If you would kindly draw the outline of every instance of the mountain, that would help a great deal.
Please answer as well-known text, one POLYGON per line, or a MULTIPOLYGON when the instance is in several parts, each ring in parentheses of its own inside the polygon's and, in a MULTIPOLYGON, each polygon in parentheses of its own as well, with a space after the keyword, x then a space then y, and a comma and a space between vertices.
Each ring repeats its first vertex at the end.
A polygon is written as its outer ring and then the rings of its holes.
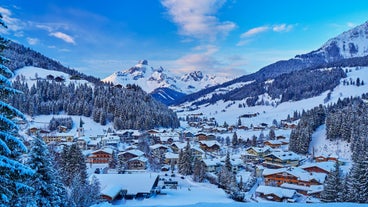
MULTIPOLYGON (((203 104, 208 103, 213 103, 218 100, 236 100, 247 97, 247 94, 241 93, 248 91, 257 84, 271 80, 283 74, 287 74, 296 71, 307 69, 316 69, 325 67, 346 66, 358 65, 365 66, 368 53, 368 22, 367 22, 341 34, 336 37, 329 40, 320 48, 307 54, 297 55, 293 59, 279 61, 262 68, 258 71, 252 74, 246 75, 240 77, 216 86, 210 87, 192 94, 185 96, 173 103, 173 105, 178 105, 187 102, 196 102, 199 98, 207 97, 207 99, 199 103, 203 104), (230 94, 238 94, 235 97, 230 94), (248 83, 252 81, 252 85, 248 83), (216 97, 213 99, 214 93, 216 97)), ((252 96, 251 98, 255 99, 258 97, 252 96)))
POLYGON ((94 121, 104 125, 111 123, 115 129, 151 129, 157 127, 170 127, 175 128, 179 126, 179 121, 177 115, 165 105, 154 99, 139 87, 135 85, 125 88, 112 86, 104 83, 92 76, 88 76, 75 70, 64 66, 58 62, 49 58, 42 54, 17 43, 9 41, 6 49, 2 54, 9 60, 5 65, 14 72, 15 76, 11 79, 13 87, 24 93, 14 96, 10 96, 7 102, 24 113, 31 116, 48 115, 59 115, 57 114, 91 117, 94 121))
POLYGON ((230 79, 226 77, 220 77, 213 75, 204 74, 200 71, 194 71, 180 77, 164 69, 163 67, 155 68, 149 65, 147 60, 140 60, 136 65, 126 70, 116 72, 101 81, 106 82, 110 82, 116 85, 120 85, 124 86, 128 84, 134 84, 139 86, 154 97, 164 103, 169 104, 185 95, 222 83, 230 79))
POLYGON ((23 67, 32 66, 49 70, 62 72, 67 74, 71 76, 75 79, 82 79, 97 84, 101 80, 95 77, 86 75, 76 70, 66 67, 59 62, 48 57, 38 52, 12 41, 8 41, 7 47, 3 52, 4 56, 10 60, 4 64, 11 70, 14 71, 23 67))

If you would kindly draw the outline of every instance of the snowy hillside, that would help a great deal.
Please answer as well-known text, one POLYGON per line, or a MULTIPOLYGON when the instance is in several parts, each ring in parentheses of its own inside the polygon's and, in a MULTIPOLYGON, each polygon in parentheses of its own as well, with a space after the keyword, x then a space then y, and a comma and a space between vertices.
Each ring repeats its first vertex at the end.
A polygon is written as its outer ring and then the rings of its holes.
POLYGON ((360 57, 364 56, 368 54, 368 21, 363 24, 343 33, 336 37, 331 39, 324 45, 318 50, 314 53, 323 53, 327 60, 333 60, 333 58, 345 58, 360 57))
POLYGON ((147 60, 140 60, 138 64, 127 70, 123 71, 118 71, 114 73, 101 81, 110 82, 114 84, 119 84, 123 86, 130 84, 135 84, 140 86, 144 90, 149 93, 153 92, 155 89, 162 88, 168 88, 182 93, 189 94, 211 86, 213 86, 224 82, 230 80, 229 78, 225 77, 218 77, 214 75, 211 76, 204 74, 200 71, 195 71, 185 75, 181 77, 179 77, 161 67, 155 68, 149 65, 147 60))
MULTIPOLYGON (((242 123, 246 125, 264 123, 271 125, 274 119, 278 120, 286 119, 289 114, 292 115, 294 111, 298 111, 307 110, 319 105, 320 104, 328 104, 337 102, 337 100, 352 96, 359 96, 368 91, 368 67, 354 67, 348 68, 343 68, 343 70, 352 71, 347 73, 347 77, 340 81, 340 84, 331 91, 326 91, 320 95, 315 97, 298 101, 290 101, 281 103, 277 105, 270 104, 277 101, 277 100, 270 99, 268 95, 263 93, 264 102, 269 104, 251 106, 253 107, 243 107, 246 100, 227 101, 221 100, 211 104, 205 104, 193 107, 192 102, 187 102, 179 106, 171 107, 179 112, 178 115, 184 117, 188 114, 202 113, 207 117, 213 117, 221 124, 225 121, 229 124, 236 124, 238 120, 238 117, 244 114, 258 114, 257 116, 249 118, 241 118, 242 123), (355 81, 358 77, 366 83, 362 86, 350 85, 344 85, 343 81, 355 81), (330 100, 326 102, 326 98, 329 92, 330 94, 330 100)), ((229 88, 221 88, 217 91, 225 91, 229 88)), ((215 92, 205 95, 209 97, 212 96, 216 93, 215 92)), ((245 83, 239 83, 239 87, 245 83)), ((231 85, 234 87, 238 85, 231 85)))
POLYGON ((78 84, 82 84, 86 83, 90 85, 92 85, 92 84, 85 80, 76 80, 70 79, 70 75, 62 72, 40 68, 38 67, 29 66, 18 69, 14 72, 15 76, 11 79, 14 80, 18 76, 22 76, 25 78, 25 82, 30 86, 31 86, 36 83, 38 79, 45 79, 43 80, 50 79, 54 79, 58 77, 63 79, 65 84, 73 83, 78 84))

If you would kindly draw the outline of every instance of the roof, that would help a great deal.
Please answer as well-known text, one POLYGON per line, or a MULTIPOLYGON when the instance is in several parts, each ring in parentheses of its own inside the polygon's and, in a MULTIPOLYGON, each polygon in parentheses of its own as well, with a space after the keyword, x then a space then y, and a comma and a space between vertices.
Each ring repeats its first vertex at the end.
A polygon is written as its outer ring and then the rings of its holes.
POLYGON ((327 161, 329 162, 324 162, 308 163, 301 166, 300 167, 300 168, 305 169, 313 167, 317 167, 324 170, 328 172, 331 172, 335 167, 335 162, 333 161, 327 161))
POLYGON ((94 176, 99 182, 101 187, 101 192, 109 193, 113 193, 115 189, 121 188, 119 189, 127 190, 127 194, 131 195, 135 195, 138 193, 149 193, 154 185, 155 182, 159 175, 155 173, 137 173, 135 174, 93 174, 90 179, 94 176))
POLYGON ((139 157, 139 156, 143 156, 144 154, 145 153, 140 150, 136 149, 131 149, 133 150, 130 150, 119 153, 119 155, 122 155, 128 153, 135 155, 139 157))
POLYGON ((92 154, 94 154, 98 152, 104 152, 110 154, 114 153, 113 152, 113 149, 109 148, 102 148, 104 149, 100 149, 92 152, 92 154))
POLYGON ((300 160, 300 156, 297 154, 291 151, 286 152, 282 151, 273 151, 275 152, 271 152, 268 156, 267 154, 265 157, 274 156, 281 160, 285 161, 288 160, 300 160))
POLYGON ((323 185, 317 185, 305 186, 293 184, 286 183, 282 183, 280 187, 290 189, 305 191, 309 194, 319 193, 323 191, 323 185))
POLYGON ((200 143, 206 145, 208 147, 212 147, 216 145, 219 146, 221 146, 219 142, 215 140, 208 140, 210 141, 206 140, 208 141, 200 141, 200 143))
POLYGON ((296 191, 294 190, 286 189, 278 187, 269 186, 265 186, 261 185, 256 190, 257 193, 261 193, 265 195, 268 195, 273 194, 280 198, 291 198, 295 195, 296 191))
POLYGON ((301 168, 297 167, 290 167, 292 168, 287 168, 271 169, 265 168, 265 170, 263 172, 263 176, 267 176, 269 175, 281 173, 285 173, 289 174, 298 178, 298 180, 305 181, 310 181, 314 179, 320 183, 323 183, 326 177, 326 174, 322 173, 312 173, 308 172, 301 168))
POLYGON ((163 148, 168 149, 168 147, 164 145, 160 144, 155 144, 148 147, 152 150, 154 150, 159 148, 163 148))
POLYGON ((174 153, 170 152, 166 152, 168 153, 165 153, 165 158, 170 159, 178 159, 179 158, 179 154, 174 153))

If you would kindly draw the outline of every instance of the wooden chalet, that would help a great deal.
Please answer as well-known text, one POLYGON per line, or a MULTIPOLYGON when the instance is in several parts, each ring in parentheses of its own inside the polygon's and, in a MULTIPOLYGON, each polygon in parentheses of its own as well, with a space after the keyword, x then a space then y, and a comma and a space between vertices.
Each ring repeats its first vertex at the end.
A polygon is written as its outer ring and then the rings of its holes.
POLYGON ((130 170, 145 170, 147 166, 148 159, 144 157, 135 157, 137 158, 133 158, 127 161, 127 169, 130 170))
POLYGON ((263 157, 271 152, 271 148, 267 146, 265 147, 261 147, 263 148, 257 147, 250 147, 245 150, 245 154, 244 152, 241 156, 244 161, 249 162, 257 162, 262 159, 263 159, 263 157))
POLYGON ((205 151, 212 152, 219 151, 219 150, 221 146, 217 141, 200 141, 199 144, 200 144, 200 148, 205 151))
POLYGON ((141 199, 148 198, 155 194, 159 179, 159 175, 154 173, 137 173, 135 174, 94 174, 89 178, 90 180, 95 179, 100 183, 101 189, 100 196, 105 200, 111 202, 115 200, 124 198, 129 199, 141 199))
POLYGON ((322 173, 311 173, 304 170, 300 168, 296 168, 291 168, 269 169, 264 169, 263 174, 264 179, 266 185, 276 186, 280 186, 285 183, 293 184, 303 186, 321 185, 323 184, 326 177, 326 174, 322 173))
POLYGON ((294 167, 298 166, 300 161, 300 156, 295 153, 290 151, 286 152, 280 151, 276 151, 264 156, 264 160, 263 164, 265 167, 272 168, 294 167))
POLYGON ((87 159, 89 163, 95 164, 108 163, 112 156, 113 150, 110 148, 103 148, 105 149, 100 149, 93 152, 89 155, 87 159))
POLYGON ((272 148, 279 148, 283 146, 285 146, 289 144, 289 142, 284 140, 266 140, 265 142, 264 140, 264 145, 267 146, 271 147, 272 148))
POLYGON ((261 185, 256 190, 256 195, 265 199, 273 201, 281 202, 285 201, 292 200, 296 194, 296 192, 295 190, 291 190, 278 187, 269 186, 265 186, 261 185))
POLYGON ((124 162, 125 162, 131 159, 139 157, 144 156, 144 152, 141 151, 136 149, 131 149, 133 150, 123 151, 125 152, 120 152, 118 155, 118 159, 124 162))
POLYGON ((66 133, 56 133, 54 134, 49 134, 45 135, 42 137, 44 142, 47 144, 51 142, 73 142, 74 140, 74 134, 66 133))
POLYGON ((329 161, 327 162, 323 162, 309 163, 301 166, 299 167, 305 170, 311 173, 313 172, 318 173, 322 173, 329 174, 333 169, 334 171, 335 166, 335 162, 333 161, 329 161))

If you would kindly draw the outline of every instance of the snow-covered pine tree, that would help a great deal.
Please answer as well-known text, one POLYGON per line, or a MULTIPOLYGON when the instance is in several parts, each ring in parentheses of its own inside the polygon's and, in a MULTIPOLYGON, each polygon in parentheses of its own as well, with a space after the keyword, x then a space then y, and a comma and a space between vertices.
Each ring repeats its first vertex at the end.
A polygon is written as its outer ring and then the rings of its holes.
MULTIPOLYGON (((18 134, 19 127, 12 121, 12 118, 17 117, 25 119, 24 115, 20 111, 13 107, 5 101, 8 97, 15 94, 19 94, 19 91, 12 88, 9 79, 13 74, 4 64, 7 59, 1 54, 6 47, 6 41, 4 37, 0 37, 0 206, 16 206, 22 198, 27 193, 33 189, 25 183, 25 179, 29 178, 34 172, 33 170, 19 162, 18 156, 28 151, 18 134)), ((6 28, 2 15, 0 13, 0 27, 6 28)))
POLYGON ((196 158, 194 162, 193 173, 193 180, 197 182, 203 182, 205 178, 206 172, 206 167, 202 161, 197 158, 196 158))
POLYGON ((324 189, 321 193, 321 200, 324 202, 337 202, 341 200, 342 184, 341 175, 341 171, 340 166, 338 162, 337 163, 336 161, 334 170, 328 174, 324 184, 324 189))
POLYGON ((112 156, 111 157, 109 161, 109 168, 114 169, 116 169, 118 165, 118 155, 116 150, 113 150, 112 156))
POLYGON ((236 132, 233 133, 232 141, 232 145, 234 148, 238 147, 239 142, 238 137, 236 132))
POLYGON ((181 162, 182 160, 181 168, 179 168, 179 172, 184 175, 191 175, 193 172, 192 160, 193 160, 191 149, 189 142, 188 140, 186 147, 184 149, 181 162))
POLYGON ((271 140, 275 140, 276 138, 275 132, 274 129, 270 129, 269 134, 269 139, 271 140))
POLYGON ((37 138, 34 138, 27 162, 30 167, 35 170, 35 173, 30 181, 30 186, 34 188, 34 191, 32 191, 32 196, 36 206, 54 207, 58 207, 63 206, 66 196, 66 192, 64 188, 61 184, 60 176, 58 172, 54 167, 51 158, 50 154, 46 145, 43 141, 37 138))
POLYGON ((347 191, 349 192, 348 201, 360 203, 368 203, 368 151, 367 153, 368 142, 366 137, 361 137, 361 139, 357 139, 362 143, 354 150, 360 150, 358 151, 362 153, 360 155, 355 157, 353 161, 353 165, 349 173, 347 180, 347 191))
POLYGON ((229 151, 228 151, 225 158, 225 164, 224 165, 228 170, 230 173, 232 170, 232 164, 231 164, 229 151))
POLYGON ((81 150, 80 149, 77 144, 74 144, 69 147, 65 146, 61 154, 60 167, 60 172, 63 179, 64 184, 69 187, 70 187, 72 182, 74 178, 78 177, 82 181, 80 182, 85 183, 87 178, 87 174, 86 169, 87 169, 84 157, 81 150))

